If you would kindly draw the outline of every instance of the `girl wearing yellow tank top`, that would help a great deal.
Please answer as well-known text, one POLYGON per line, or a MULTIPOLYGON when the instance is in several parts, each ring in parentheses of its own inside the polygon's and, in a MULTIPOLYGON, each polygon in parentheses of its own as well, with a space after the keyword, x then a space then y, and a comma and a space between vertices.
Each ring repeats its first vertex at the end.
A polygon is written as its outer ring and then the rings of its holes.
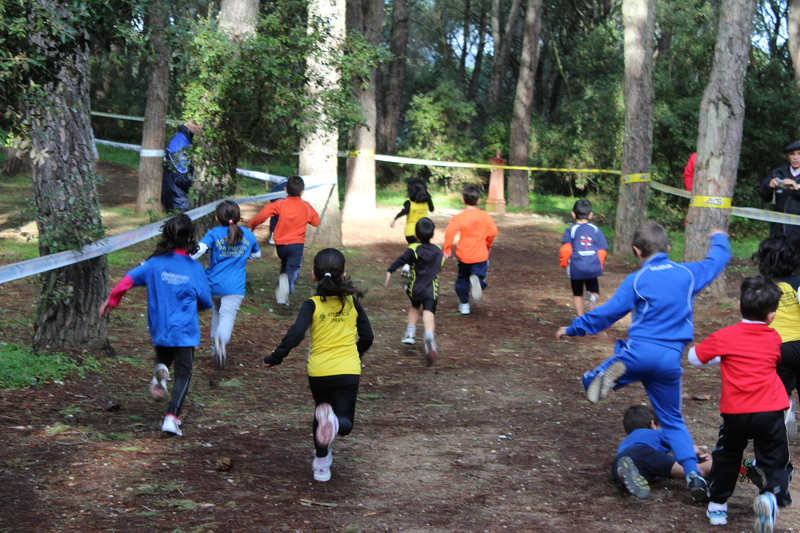
POLYGON ((318 283, 315 296, 303 302, 295 323, 289 330, 278 347, 264 361, 267 368, 279 365, 292 349, 304 339, 306 331, 310 330, 311 339, 307 369, 310 389, 316 405, 313 426, 315 457, 312 464, 315 481, 328 481, 331 476, 332 453, 331 445, 336 435, 344 436, 352 432, 361 368, 361 358, 373 342, 373 334, 369 320, 358 300, 364 295, 345 274, 345 256, 335 248, 322 249, 315 257, 312 277, 318 283))

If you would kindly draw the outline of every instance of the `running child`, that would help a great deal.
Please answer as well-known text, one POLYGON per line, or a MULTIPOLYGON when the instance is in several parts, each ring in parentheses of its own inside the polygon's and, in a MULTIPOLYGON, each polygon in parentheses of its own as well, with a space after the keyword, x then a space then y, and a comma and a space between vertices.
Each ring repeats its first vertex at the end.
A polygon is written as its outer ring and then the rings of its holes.
POLYGON ((463 315, 470 315, 470 294, 476 302, 482 298, 482 290, 488 286, 485 280, 488 270, 490 249, 497 234, 498 230, 491 216, 476 207, 481 195, 479 185, 467 184, 462 191, 462 200, 466 207, 464 211, 452 217, 446 228, 443 252, 445 258, 451 257, 453 242, 456 236, 460 235, 456 250, 456 256, 458 260, 458 271, 455 287, 459 300, 459 312, 463 315))
POLYGON ((167 435, 182 435, 179 418, 188 390, 192 374, 194 348, 201 343, 198 309, 208 309, 212 307, 210 288, 202 265, 190 258, 189 253, 197 248, 192 220, 186 214, 180 214, 166 221, 162 229, 161 239, 152 255, 141 265, 128 272, 116 286, 99 310, 100 317, 105 316, 114 308, 118 306, 124 294, 134 286, 147 286, 149 331, 155 348, 155 367, 150 385, 150 393, 155 400, 160 401, 166 399, 170 368, 174 363, 175 371, 174 382, 166 416, 160 430, 167 435))
MULTIPOLYGON (((423 217, 427 217, 430 212, 434 211, 434 206, 430 195, 424 180, 416 178, 408 181, 407 190, 407 200, 405 201, 401 210, 392 221, 389 226, 393 228, 397 219, 406 215, 406 224, 404 230, 405 237, 408 244, 419 242, 415 235, 416 224, 423 217)), ((403 266, 402 273, 403 276, 408 276, 410 267, 407 263, 403 266)))
POLYGON ((262 257, 254 234, 249 229, 240 227, 238 223, 241 219, 239 204, 230 200, 226 200, 216 206, 215 218, 219 226, 210 229, 200 242, 197 252, 191 256, 195 260, 210 250, 210 263, 206 271, 212 295, 213 311, 210 335, 212 340, 212 362, 215 369, 222 369, 226 362, 226 347, 230 339, 235 320, 245 294, 246 276, 246 262, 262 257))
POLYGON ((311 336, 307 368, 309 384, 315 403, 315 415, 312 427, 315 449, 315 457, 312 464, 315 481, 328 481, 331 476, 332 454, 331 445, 336 435, 347 436, 353 428, 362 357, 372 344, 373 334, 370 322, 359 301, 364 293, 355 287, 345 273, 345 256, 339 251, 328 247, 315 255, 312 276, 317 283, 316 295, 302 303, 296 320, 279 345, 264 361, 267 368, 279 365, 292 349, 302 342, 308 329, 311 336))
POLYGON ((304 254, 304 245, 307 225, 319 226, 320 222, 319 216, 311 204, 301 199, 305 184, 301 176, 296 175, 288 178, 285 189, 288 196, 266 205, 248 224, 249 228, 253 230, 268 218, 275 216, 280 217, 272 235, 276 245, 276 252, 281 261, 280 274, 275 294, 277 303, 283 305, 289 305, 289 295, 293 293, 296 280, 303 262, 304 254))
POLYGON ((773 532, 779 506, 791 505, 789 485, 793 472, 783 413, 789 406, 789 401, 775 369, 781 358, 781 336, 768 325, 774 319, 783 293, 775 283, 759 275, 742 280, 739 304, 742 321, 714 333, 690 350, 688 358, 690 363, 700 366, 720 364, 722 385, 719 405, 722 420, 717 443, 712 453, 713 458, 707 515, 712 525, 727 525, 727 501, 733 494, 742 463, 742 457, 749 440, 752 440, 758 469, 766 480, 753 504, 756 513, 755 532, 773 532))
POLYGON ((599 297, 599 286, 598 277, 602 276, 608 245, 603 233, 598 227, 588 221, 593 217, 591 201, 584 199, 576 201, 571 214, 575 221, 574 225, 564 231, 560 253, 560 266, 567 269, 567 274, 571 282, 575 309, 577 316, 581 316, 587 311, 593 309, 599 297), (586 292, 584 297, 584 287, 586 292))
POLYGON ((759 273, 775 282, 782 291, 783 295, 777 309, 775 318, 769 326, 777 331, 781 338, 781 359, 777 367, 777 372, 786 390, 790 403, 790 407, 786 414, 787 435, 790 440, 794 439, 797 429, 795 414, 796 402, 792 394, 797 387, 800 373, 800 303, 798 299, 798 290, 800 290, 800 276, 792 275, 800 265, 800 242, 786 234, 780 233, 770 236, 761 242, 754 257, 758 262, 759 273))
MULTIPOLYGON (((626 411, 623 418, 623 426, 628 435, 620 444, 612 464, 611 477, 618 485, 640 499, 646 499, 650 493, 650 484, 660 478, 684 478, 684 469, 674 458, 669 442, 660 428, 654 410, 648 405, 632 405, 626 411)), ((698 463, 698 468, 704 479, 709 476, 712 464, 711 456, 707 454, 701 455, 699 450, 695 445, 695 453, 703 462, 698 463)))
POLYGON ((692 440, 681 413, 682 366, 681 359, 685 345, 693 339, 693 297, 723 270, 731 255, 727 235, 719 231, 711 232, 711 250, 704 261, 678 264, 669 260, 667 253, 670 249, 667 233, 661 225, 651 221, 639 226, 633 234, 632 247, 640 266, 639 270, 627 276, 615 293, 605 304, 573 320, 571 326, 558 328, 555 338, 600 333, 633 310, 633 317, 626 340, 618 340, 613 355, 582 377, 589 402, 595 403, 605 398, 611 390, 638 381, 642 382, 677 462, 683 467, 692 497, 698 502, 707 502, 707 484, 700 474, 692 440))
POLYGON ((415 344, 416 327, 421 309, 424 328, 424 347, 425 355, 428 366, 433 365, 437 358, 437 348, 434 336, 435 328, 434 317, 438 298, 440 270, 445 260, 440 246, 429 243, 434 234, 435 226, 431 218, 423 217, 416 223, 415 236, 418 242, 411 243, 406 251, 387 269, 385 284, 388 287, 393 272, 397 270, 402 264, 410 265, 410 278, 405 290, 411 302, 408 312, 408 325, 401 343, 411 345, 415 344))

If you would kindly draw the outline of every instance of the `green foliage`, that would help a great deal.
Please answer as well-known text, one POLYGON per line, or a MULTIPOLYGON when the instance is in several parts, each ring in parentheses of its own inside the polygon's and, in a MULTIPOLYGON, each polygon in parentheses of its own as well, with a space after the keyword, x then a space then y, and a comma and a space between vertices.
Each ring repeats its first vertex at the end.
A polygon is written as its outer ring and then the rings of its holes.
MULTIPOLYGON (((445 161, 466 162, 474 161, 478 156, 477 143, 465 132, 465 128, 476 113, 474 104, 466 101, 460 90, 451 81, 444 81, 429 93, 414 96, 411 102, 411 107, 406 116, 411 126, 408 139, 402 145, 399 154, 407 157, 445 161)), ((477 173, 470 168, 429 167, 431 176, 448 190, 459 184, 477 180, 477 173)), ((402 177, 413 177, 418 168, 403 167, 402 177)))
POLYGON ((91 357, 78 359, 62 354, 38 355, 29 349, 14 344, 0 344, 0 386, 7 389, 15 389, 41 385, 47 382, 62 380, 75 373, 81 378, 85 377, 86 371, 96 371, 99 367, 98 361, 91 357))
MULTIPOLYGON (((134 170, 139 170, 139 166, 140 158, 138 152, 130 150, 99 144, 97 144, 98 154, 101 161, 113 163, 134 170)), ((141 136, 138 140, 141 141, 141 136)))

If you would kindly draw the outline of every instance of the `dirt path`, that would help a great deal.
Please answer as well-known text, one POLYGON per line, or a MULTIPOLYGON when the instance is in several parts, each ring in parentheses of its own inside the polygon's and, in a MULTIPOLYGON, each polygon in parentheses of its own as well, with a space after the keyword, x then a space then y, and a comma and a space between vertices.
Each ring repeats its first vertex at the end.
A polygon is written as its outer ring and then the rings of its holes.
MULTIPOLYGON (((333 478, 325 484, 312 481, 311 402, 304 370, 305 342, 280 366, 267 372, 260 363, 291 325, 302 297, 312 291, 307 269, 314 250, 307 251, 306 265, 290 309, 273 307, 272 290, 278 266, 265 244, 265 260, 250 266, 248 292, 229 348, 230 362, 221 373, 211 370, 207 336, 210 315, 202 316, 204 336, 183 418, 183 438, 166 439, 157 430, 165 409, 146 395, 151 349, 147 335, 145 291, 133 290, 110 322, 118 357, 111 371, 32 390, 0 392, 0 531, 134 532, 149 531, 218 532, 441 532, 710 531, 703 506, 692 504, 683 482, 666 480, 656 484, 649 500, 641 501, 621 492, 608 478, 609 464, 622 437, 621 414, 629 404, 647 401, 640 385, 623 389, 598 406, 586 403, 578 377, 607 355, 624 324, 596 337, 555 342, 553 332, 572 318, 568 281, 557 264, 558 221, 523 215, 499 218, 500 234, 493 252, 486 296, 469 317, 458 314, 454 292, 455 262, 446 262, 437 319, 440 364, 427 369, 418 347, 401 346, 407 301, 397 278, 389 289, 382 286, 386 266, 403 251, 402 229, 387 226, 396 210, 385 209, 376 220, 347 222, 344 229, 349 273, 370 292, 364 303, 376 333, 376 343, 365 358, 355 428, 351 435, 334 442, 333 478), (229 471, 220 470, 217 463, 226 457, 234 464, 229 471)), ((718 370, 687 368, 683 402, 686 421, 698 444, 713 447, 717 424, 718 370)), ((699 337, 737 320, 731 302, 697 302, 697 320, 699 337)), ((729 531, 752 531, 754 487, 744 482, 730 501, 729 531)), ((633 265, 611 258, 600 291, 609 296, 633 265)), ((30 297, 30 283, 0 285, 7 306, 24 306, 30 297)), ((778 532, 800 528, 798 511, 789 509, 780 514, 778 532)), ((728 284, 733 290, 748 269, 738 263, 728 284)), ((25 342, 23 332, 3 331, 1 340, 25 342)), ((130 266, 113 265, 111 278, 116 283, 130 266)), ((448 216, 436 213, 439 240, 448 216)), ((142 245, 140 254, 145 258, 151 245, 142 245)))

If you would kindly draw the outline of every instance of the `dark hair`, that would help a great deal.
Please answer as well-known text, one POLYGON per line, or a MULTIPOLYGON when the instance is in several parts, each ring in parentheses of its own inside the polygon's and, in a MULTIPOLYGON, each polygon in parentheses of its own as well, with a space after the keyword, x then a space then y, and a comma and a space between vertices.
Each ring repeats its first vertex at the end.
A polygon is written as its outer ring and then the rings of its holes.
POLYGON ((332 248, 326 248, 317 253, 314 258, 313 272, 318 282, 316 295, 321 297, 322 301, 326 301, 327 297, 338 297, 341 303, 341 308, 339 312, 343 311, 346 301, 346 297, 351 295, 358 299, 362 298, 366 292, 360 290, 354 286, 350 278, 345 277, 345 257, 339 250, 332 248))
POLYGON ((771 235, 760 243, 757 251, 751 258, 758 263, 758 269, 760 274, 766 277, 774 279, 786 277, 792 274, 800 264, 800 242, 786 234, 771 235))
POLYGON ((435 225, 431 219, 427 217, 423 217, 416 223, 415 230, 415 235, 419 238, 420 242, 425 243, 429 243, 434 233, 435 225))
POLYGON ((239 205, 231 200, 226 200, 217 205, 215 214, 221 226, 228 228, 228 235, 226 241, 227 246, 233 246, 240 243, 243 237, 243 233, 241 228, 237 224, 241 218, 239 205))
POLYGON ((407 195, 410 200, 416 203, 426 203, 430 201, 431 197, 423 179, 415 178, 408 181, 407 188, 407 195))
POLYGON ((635 230, 632 240, 632 245, 639 249, 643 258, 647 258, 657 253, 667 253, 669 250, 669 238, 665 229, 659 224, 653 221, 649 221, 642 224, 635 230))
POLYGON ((197 242, 195 239, 195 228, 193 222, 187 214, 180 214, 167 220, 161 228, 161 240, 157 243, 156 248, 150 257, 155 257, 163 255, 173 252, 177 249, 181 249, 193 254, 197 247, 197 242))
POLYGON ((462 195, 463 201, 466 205, 473 206, 477 205, 478 201, 481 196, 481 190, 479 186, 475 184, 467 184, 462 191, 462 195))
POLYGON ((782 291, 775 282, 760 275, 746 278, 742 282, 740 290, 740 311, 743 318, 748 320, 761 321, 765 321, 770 313, 776 311, 782 295, 782 291))
POLYGON ((628 408, 625 413, 623 419, 623 427, 628 435, 637 429, 650 429, 650 422, 652 421, 658 424, 658 419, 654 411, 650 405, 633 405, 628 408))
POLYGON ((573 207, 572 211, 575 216, 576 220, 583 220, 587 219, 592 212, 592 205, 590 201, 586 199, 581 199, 576 201, 573 207))
POLYGON ((288 196, 299 196, 303 191, 305 187, 304 181, 301 176, 297 175, 293 175, 287 179, 286 184, 285 190, 288 196))

